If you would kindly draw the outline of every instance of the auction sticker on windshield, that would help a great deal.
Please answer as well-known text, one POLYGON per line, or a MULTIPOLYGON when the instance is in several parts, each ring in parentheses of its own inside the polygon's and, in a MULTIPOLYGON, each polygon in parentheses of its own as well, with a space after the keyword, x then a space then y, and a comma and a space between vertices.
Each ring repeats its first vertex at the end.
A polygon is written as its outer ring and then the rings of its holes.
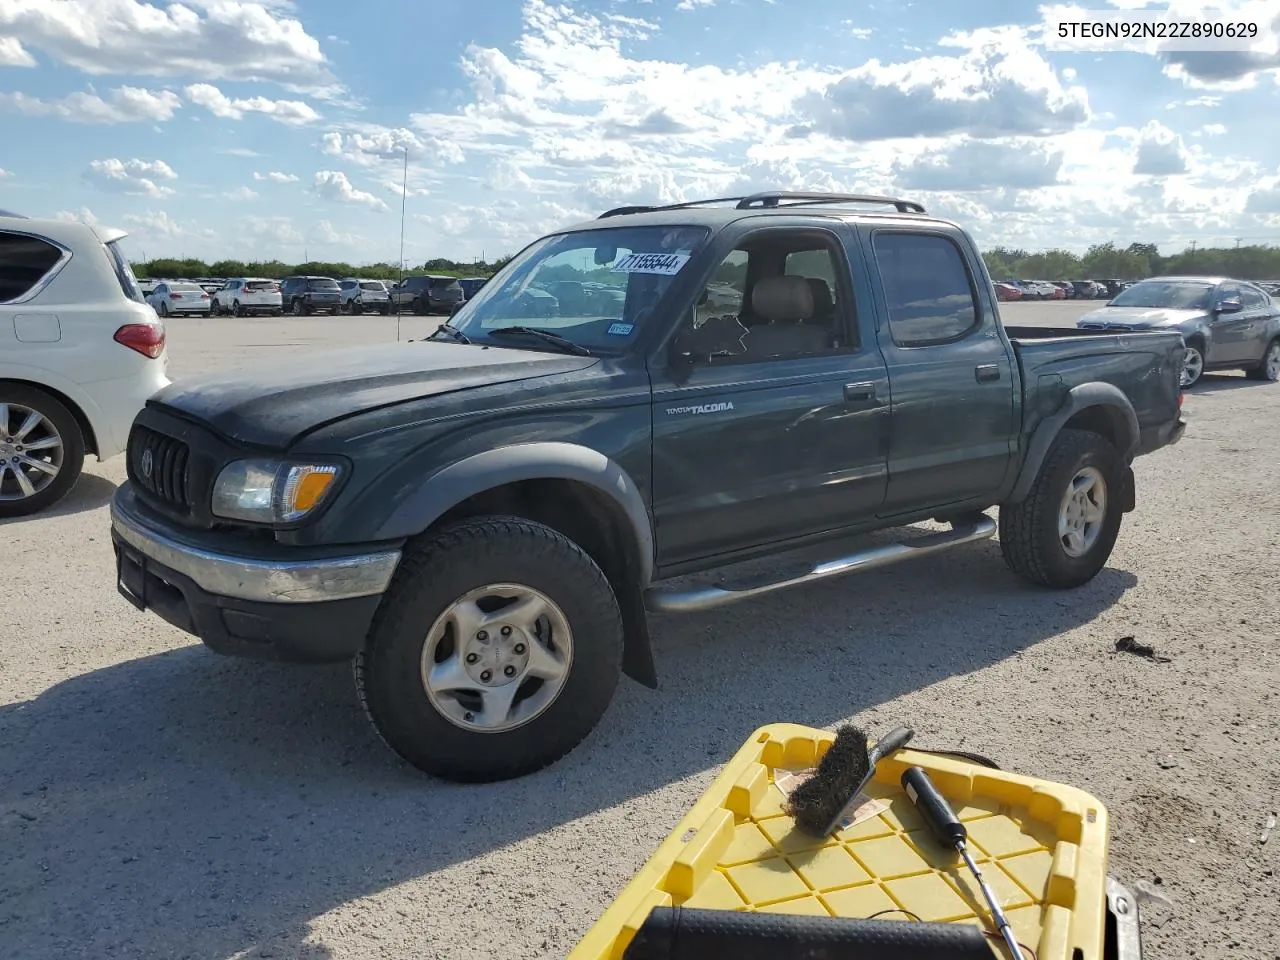
POLYGON ((632 253, 619 260, 612 268, 612 272, 625 273, 636 273, 669 276, 676 275, 690 259, 690 254, 670 253, 632 253))

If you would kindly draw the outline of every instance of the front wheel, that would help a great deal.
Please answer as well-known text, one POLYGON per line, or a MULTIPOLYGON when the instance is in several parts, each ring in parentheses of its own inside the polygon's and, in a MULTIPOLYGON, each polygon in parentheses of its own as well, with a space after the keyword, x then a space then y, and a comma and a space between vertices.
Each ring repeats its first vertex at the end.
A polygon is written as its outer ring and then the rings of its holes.
POLYGON ((1189 389, 1199 382, 1203 375, 1205 367, 1204 348, 1198 340, 1187 343, 1184 355, 1184 364, 1180 384, 1183 389, 1189 389))
POLYGON ((1104 436, 1088 431, 1066 429, 1054 441, 1026 498, 1020 503, 1001 506, 999 513, 999 539, 1004 560, 1015 573, 1036 584, 1061 589, 1077 587, 1091 580, 1106 565, 1117 538, 1122 518, 1121 488, 1124 481, 1124 463, 1118 451, 1104 436))
POLYGON ((555 762, 576 747, 598 723, 611 700, 621 672, 623 629, 617 600, 601 569, 579 546, 550 527, 520 518, 485 517, 465 520, 424 537, 408 550, 383 600, 364 648, 355 661, 356 686, 367 714, 386 743, 405 760, 428 774, 459 782, 493 782, 523 776, 555 762))
POLYGON ((1247 371, 1247 375, 1254 380, 1275 382, 1280 379, 1280 337, 1276 337, 1269 344, 1261 362, 1247 371))

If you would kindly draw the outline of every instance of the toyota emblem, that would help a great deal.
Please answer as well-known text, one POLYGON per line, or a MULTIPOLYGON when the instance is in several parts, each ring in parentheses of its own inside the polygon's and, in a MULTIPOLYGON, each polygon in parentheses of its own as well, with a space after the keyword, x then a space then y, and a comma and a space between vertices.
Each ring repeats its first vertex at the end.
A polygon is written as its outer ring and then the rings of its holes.
POLYGON ((152 451, 148 449, 143 452, 140 462, 140 466, 143 476, 149 478, 151 477, 154 465, 154 460, 152 451))

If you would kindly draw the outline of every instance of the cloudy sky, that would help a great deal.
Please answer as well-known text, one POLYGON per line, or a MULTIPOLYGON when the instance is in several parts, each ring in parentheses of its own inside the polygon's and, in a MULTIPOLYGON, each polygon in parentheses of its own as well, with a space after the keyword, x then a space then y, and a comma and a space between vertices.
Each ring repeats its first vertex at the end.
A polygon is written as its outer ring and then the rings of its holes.
MULTIPOLYGON (((1235 241, 1280 243, 1280 60, 1273 32, 1249 52, 1063 51, 1045 34, 1046 8, 1013 0, 565 0, 364 0, 355 6, 335 0, 183 0, 0 0, 0 206, 33 216, 81 217, 130 230, 130 255, 394 261, 399 257, 402 163, 409 150, 406 259, 489 257, 513 251, 542 232, 622 203, 683 200, 768 187, 897 192, 966 224, 982 243, 1081 249, 1094 242, 1152 240, 1169 250, 1235 241)), ((1275 0, 1224 0, 1223 11, 1244 21, 1277 16, 1275 0)), ((1143 8, 1143 0, 1093 0, 1089 8, 1143 8)))

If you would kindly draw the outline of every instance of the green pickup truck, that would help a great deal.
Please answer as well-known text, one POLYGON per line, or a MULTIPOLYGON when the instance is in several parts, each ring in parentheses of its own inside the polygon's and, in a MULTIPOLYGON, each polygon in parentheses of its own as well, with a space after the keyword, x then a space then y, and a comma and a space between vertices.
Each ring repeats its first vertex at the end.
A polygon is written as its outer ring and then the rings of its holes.
POLYGON ((998 524, 983 511, 998 506, 1001 550, 1012 571, 1045 588, 1076 588, 1106 564, 1125 512, 1135 509, 1134 458, 1181 439, 1183 338, 1176 332, 1106 334, 1004 327, 983 261, 967 232, 906 200, 845 195, 770 193, 672 206, 622 208, 532 242, 428 339, 315 354, 300 364, 248 366, 168 386, 136 418, 111 516, 119 592, 224 654, 308 662, 353 660, 359 695, 382 738, 409 763, 440 777, 475 782, 520 776, 563 757, 599 723, 622 673, 656 687, 647 612, 698 611, 826 577, 869 569, 994 536, 998 524), (903 530, 901 541, 849 553, 849 535, 930 521, 938 526, 903 530), (735 577, 735 563, 776 556, 772 579, 735 577), (797 569, 790 552, 818 546, 826 561, 797 569))

